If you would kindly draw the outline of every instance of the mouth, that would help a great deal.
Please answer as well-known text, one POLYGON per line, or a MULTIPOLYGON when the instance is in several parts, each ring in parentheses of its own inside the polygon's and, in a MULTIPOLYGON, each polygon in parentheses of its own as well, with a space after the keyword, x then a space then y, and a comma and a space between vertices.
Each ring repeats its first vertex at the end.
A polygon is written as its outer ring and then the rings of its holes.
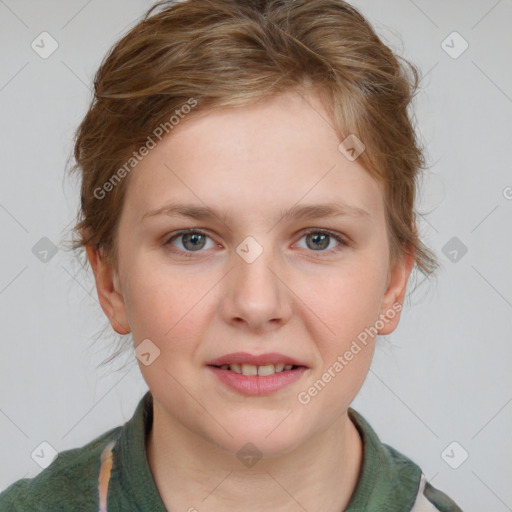
POLYGON ((299 380, 308 370, 308 366, 296 359, 280 354, 271 354, 253 355, 246 353, 235 353, 226 355, 209 362, 207 366, 218 379, 222 383, 231 390, 244 395, 255 396, 268 395, 284 388, 299 380))
POLYGON ((255 365, 246 363, 242 364, 234 363, 233 364, 213 365, 208 365, 218 369, 230 371, 239 374, 247 376, 256 376, 265 377, 279 373, 292 371, 301 368, 305 368, 304 366, 281 363, 261 365, 255 365))

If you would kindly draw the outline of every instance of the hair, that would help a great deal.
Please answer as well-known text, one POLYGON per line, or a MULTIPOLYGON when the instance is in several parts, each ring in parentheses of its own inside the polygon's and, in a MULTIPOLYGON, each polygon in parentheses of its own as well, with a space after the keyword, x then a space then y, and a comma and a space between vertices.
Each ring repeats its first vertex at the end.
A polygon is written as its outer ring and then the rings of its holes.
POLYGON ((135 26, 111 48, 94 77, 94 95, 89 109, 75 134, 74 167, 81 175, 81 203, 78 221, 74 229, 74 249, 90 245, 102 250, 103 257, 113 265, 117 264, 116 232, 131 171, 146 147, 163 133, 172 135, 175 120, 194 109, 189 115, 225 107, 245 106, 269 96, 294 91, 300 94, 316 93, 323 101, 341 141, 353 133, 366 147, 357 159, 374 178, 384 183, 386 214, 391 260, 401 253, 414 254, 416 268, 428 277, 438 266, 435 254, 420 241, 416 223, 415 199, 420 171, 426 163, 408 110, 419 85, 419 74, 414 65, 394 53, 378 36, 360 12, 342 0, 186 0, 177 2, 163 1, 152 6, 135 26))

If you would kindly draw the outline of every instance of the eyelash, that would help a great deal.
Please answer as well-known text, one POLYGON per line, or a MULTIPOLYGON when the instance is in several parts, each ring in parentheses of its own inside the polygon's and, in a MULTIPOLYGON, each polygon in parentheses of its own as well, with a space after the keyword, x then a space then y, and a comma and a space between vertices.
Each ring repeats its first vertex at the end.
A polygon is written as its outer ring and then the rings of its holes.
MULTIPOLYGON (((173 247, 171 243, 172 242, 184 234, 195 233, 203 235, 211 239, 211 236, 206 232, 200 229, 190 228, 191 229, 182 230, 172 234, 164 243, 165 246, 168 246, 173 253, 186 257, 194 257, 195 252, 199 253, 204 251, 199 250, 197 251, 188 251, 178 250, 173 247)), ((326 254, 335 253, 350 245, 345 238, 338 234, 329 230, 323 229, 316 229, 312 228, 302 233, 301 239, 305 236, 314 233, 327 235, 336 240, 339 244, 339 246, 333 249, 320 251, 311 251, 309 252, 328 253, 326 254)))

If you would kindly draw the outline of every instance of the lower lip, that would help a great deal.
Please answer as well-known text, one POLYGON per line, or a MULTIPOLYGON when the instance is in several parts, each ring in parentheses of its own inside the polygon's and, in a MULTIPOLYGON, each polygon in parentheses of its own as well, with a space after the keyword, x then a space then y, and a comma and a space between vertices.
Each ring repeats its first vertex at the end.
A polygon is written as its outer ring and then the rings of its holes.
POLYGON ((297 381, 304 373, 308 369, 305 367, 299 367, 293 370, 284 371, 267 376, 248 376, 231 371, 211 366, 207 367, 228 387, 244 395, 257 396, 269 395, 297 381))

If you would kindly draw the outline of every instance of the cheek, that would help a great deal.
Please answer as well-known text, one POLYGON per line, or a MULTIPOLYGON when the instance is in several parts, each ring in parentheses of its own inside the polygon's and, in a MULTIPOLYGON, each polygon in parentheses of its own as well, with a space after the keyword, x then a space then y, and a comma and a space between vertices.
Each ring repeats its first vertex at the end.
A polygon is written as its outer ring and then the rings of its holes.
POLYGON ((205 287, 197 285, 193 276, 187 276, 182 273, 170 272, 169 268, 162 267, 154 263, 146 264, 142 261, 134 261, 129 268, 136 269, 127 275, 126 284, 123 288, 126 309, 135 342, 149 338, 159 345, 164 343, 167 338, 177 338, 177 333, 187 338, 186 329, 191 327, 190 317, 196 314, 205 287))
POLYGON ((334 338, 334 342, 327 336, 326 341, 329 346, 337 346, 342 348, 345 343, 356 336, 367 327, 374 324, 378 317, 385 286, 385 269, 377 262, 373 262, 373 265, 362 266, 358 269, 342 270, 330 274, 328 279, 324 280, 324 286, 315 290, 310 283, 304 283, 304 290, 308 297, 305 301, 312 310, 330 328, 327 332, 334 338))
POLYGON ((367 260, 366 264, 348 271, 332 272, 321 291, 310 291, 306 302, 325 327, 316 333, 316 345, 319 361, 319 371, 317 376, 335 384, 329 385, 330 391, 324 395, 323 400, 335 406, 341 395, 351 398, 355 395, 364 381, 371 363, 375 346, 375 324, 379 318, 380 306, 386 283, 386 268, 382 261, 372 258, 367 260))
POLYGON ((308 304, 322 321, 315 321, 330 328, 323 327, 312 334, 316 345, 317 361, 315 371, 310 380, 310 387, 302 390, 302 394, 299 398, 300 403, 306 405, 309 412, 321 415, 328 423, 352 402, 362 386, 370 368, 375 348, 375 336, 372 329, 379 316, 379 306, 382 293, 383 281, 376 274, 360 274, 349 277, 345 275, 331 280, 324 294, 318 293, 310 294, 308 304))

